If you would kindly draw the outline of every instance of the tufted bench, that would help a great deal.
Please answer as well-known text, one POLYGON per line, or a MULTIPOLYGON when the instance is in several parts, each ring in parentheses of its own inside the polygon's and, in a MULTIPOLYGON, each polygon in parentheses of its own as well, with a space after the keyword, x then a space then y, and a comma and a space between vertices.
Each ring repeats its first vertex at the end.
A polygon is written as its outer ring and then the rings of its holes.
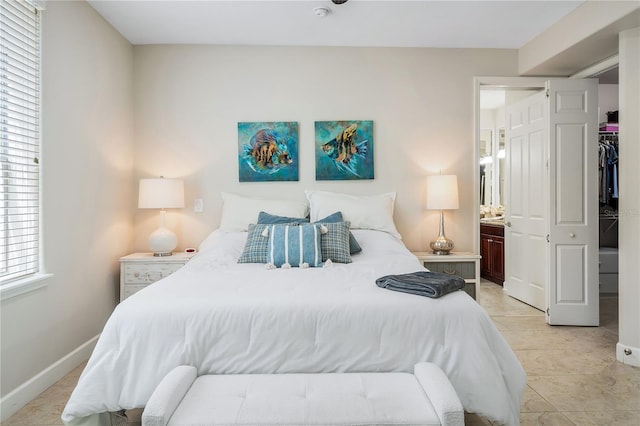
POLYGON ((150 426, 279 425, 464 425, 463 408, 452 385, 439 367, 431 363, 418 363, 414 369, 414 373, 359 373, 206 375, 198 377, 196 367, 180 366, 168 373, 153 393, 142 415, 142 426, 150 426))

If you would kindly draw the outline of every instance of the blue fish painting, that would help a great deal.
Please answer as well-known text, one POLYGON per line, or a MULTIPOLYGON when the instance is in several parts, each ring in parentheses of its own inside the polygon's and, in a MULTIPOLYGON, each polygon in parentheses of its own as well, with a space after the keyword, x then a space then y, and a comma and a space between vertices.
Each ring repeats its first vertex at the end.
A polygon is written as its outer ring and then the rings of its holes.
POLYGON ((325 121, 323 122, 315 122, 316 154, 316 180, 341 180, 374 179, 373 150, 373 121, 325 121))
POLYGON ((298 122, 238 122, 238 136, 239 182, 284 181, 298 181, 298 122))

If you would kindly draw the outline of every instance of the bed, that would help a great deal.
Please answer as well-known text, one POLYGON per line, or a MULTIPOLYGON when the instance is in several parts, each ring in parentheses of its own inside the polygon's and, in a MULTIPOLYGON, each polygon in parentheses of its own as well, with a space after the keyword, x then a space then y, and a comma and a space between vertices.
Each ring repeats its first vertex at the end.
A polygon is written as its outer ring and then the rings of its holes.
POLYGON ((375 285, 375 280, 383 275, 413 272, 424 269, 398 238, 386 231, 353 229, 352 233, 363 249, 349 265, 336 263, 322 268, 265 269, 265 265, 255 263, 237 264, 247 240, 247 232, 218 230, 209 237, 197 256, 179 271, 133 295, 118 305, 106 325, 82 375, 63 412, 63 421, 68 424, 96 424, 107 417, 103 413, 143 407, 162 378, 176 366, 183 364, 196 366, 199 374, 361 372, 411 371, 418 361, 434 362, 447 374, 466 410, 505 424, 519 424, 519 407, 526 383, 525 373, 517 359, 484 310, 466 292, 460 291, 435 299, 386 290, 375 285))

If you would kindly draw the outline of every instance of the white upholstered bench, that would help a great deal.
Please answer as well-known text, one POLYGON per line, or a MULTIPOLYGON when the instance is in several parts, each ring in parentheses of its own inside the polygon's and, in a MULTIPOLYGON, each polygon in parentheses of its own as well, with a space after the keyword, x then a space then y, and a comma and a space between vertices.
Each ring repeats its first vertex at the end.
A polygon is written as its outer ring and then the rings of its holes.
POLYGON ((156 388, 144 410, 142 417, 142 426, 239 425, 281 426, 291 425, 464 425, 463 409, 457 394, 446 376, 439 367, 431 363, 420 363, 415 366, 414 373, 359 373, 205 375, 197 377, 196 367, 180 366, 171 371, 156 388))

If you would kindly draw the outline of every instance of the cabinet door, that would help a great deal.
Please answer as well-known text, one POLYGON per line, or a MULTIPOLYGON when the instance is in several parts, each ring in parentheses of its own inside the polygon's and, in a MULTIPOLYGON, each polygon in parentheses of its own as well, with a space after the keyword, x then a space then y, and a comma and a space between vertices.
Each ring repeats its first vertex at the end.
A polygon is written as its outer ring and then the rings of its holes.
POLYGON ((504 239, 499 237, 494 237, 490 245, 490 255, 491 265, 490 267, 492 275, 498 283, 502 285, 504 278, 504 239))
POLYGON ((485 277, 486 275, 491 274, 491 236, 487 235, 481 234, 480 239, 480 249, 481 259, 480 264, 481 272, 481 276, 485 277))

